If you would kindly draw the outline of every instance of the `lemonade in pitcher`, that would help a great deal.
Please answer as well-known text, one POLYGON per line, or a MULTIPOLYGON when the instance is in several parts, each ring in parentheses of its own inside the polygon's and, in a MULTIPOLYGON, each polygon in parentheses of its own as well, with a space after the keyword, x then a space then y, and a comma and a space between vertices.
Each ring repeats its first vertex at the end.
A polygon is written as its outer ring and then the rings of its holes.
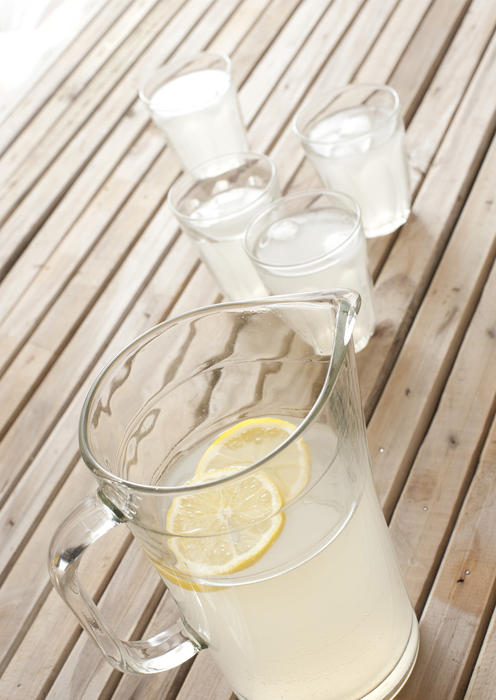
MULTIPOLYGON (((183 534, 168 541, 177 563, 173 569, 154 561, 180 607, 188 627, 208 646, 239 698, 262 700, 285 700, 389 697, 381 685, 387 676, 389 692, 401 682, 418 646, 416 621, 403 586, 370 476, 360 491, 346 468, 345 457, 338 452, 336 436, 327 425, 314 424, 304 436, 263 467, 237 480, 224 482, 215 489, 175 498, 167 514, 167 531, 183 534)), ((265 417, 238 422, 208 445, 207 441, 174 467, 182 479, 190 475, 192 484, 226 478, 263 457, 296 429, 290 421, 265 417)))

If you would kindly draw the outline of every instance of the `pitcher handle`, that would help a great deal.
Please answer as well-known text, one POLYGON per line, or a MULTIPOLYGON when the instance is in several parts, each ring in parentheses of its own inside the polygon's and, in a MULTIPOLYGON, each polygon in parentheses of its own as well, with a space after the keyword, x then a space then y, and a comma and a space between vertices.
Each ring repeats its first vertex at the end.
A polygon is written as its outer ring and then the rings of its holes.
POLYGON ((109 625, 103 618, 91 598, 81 585, 78 575, 78 570, 82 555, 90 545, 115 527, 123 523, 110 508, 103 504, 95 495, 81 502, 62 523, 53 537, 49 551, 49 573, 54 586, 63 599, 75 614, 84 628, 95 641, 111 665, 123 672, 149 674, 167 670, 179 665, 196 654, 203 647, 200 643, 186 635, 184 628, 179 620, 165 631, 146 640, 132 642, 120 640, 109 625))

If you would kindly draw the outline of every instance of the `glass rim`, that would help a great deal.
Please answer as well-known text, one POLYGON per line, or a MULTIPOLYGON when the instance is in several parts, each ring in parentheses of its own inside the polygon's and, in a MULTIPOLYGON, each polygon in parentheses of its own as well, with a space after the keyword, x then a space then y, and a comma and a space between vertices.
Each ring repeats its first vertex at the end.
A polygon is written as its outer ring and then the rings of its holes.
MULTIPOLYGON (((311 145, 315 144, 322 145, 329 145, 329 141, 309 137, 301 126, 301 119, 307 116, 306 122, 311 121, 316 113, 323 110, 326 104, 339 95, 362 89, 367 89, 389 93, 393 99, 393 104, 387 114, 382 121, 365 133, 372 133, 380 129, 384 123, 388 121, 397 115, 400 104, 399 96, 396 90, 390 86, 385 84, 367 83, 352 83, 323 94, 318 95, 311 99, 297 111, 292 120, 292 128, 297 137, 305 144, 311 145)), ((357 136, 352 136, 341 138, 336 143, 351 143, 364 137, 364 134, 357 136)))
POLYGON ((180 222, 186 222, 192 226, 199 221, 192 216, 182 213, 173 201, 177 194, 179 198, 189 191, 188 184, 192 187, 203 180, 219 178, 229 170, 229 168, 214 174, 208 175, 208 168, 213 165, 234 159, 239 158, 240 163, 230 170, 241 167, 248 161, 262 161, 268 166, 269 172, 268 180, 257 197, 231 214, 200 219, 203 224, 214 224, 228 221, 245 213, 259 202, 265 196, 277 177, 277 171, 275 163, 270 157, 265 154, 252 151, 243 151, 221 155, 203 162, 188 171, 182 172, 169 189, 167 197, 168 204, 172 212, 180 222), (203 175, 202 169, 206 171, 203 175))
MULTIPOLYGON (((220 51, 199 51, 183 58, 177 57, 168 62, 154 68, 143 83, 138 89, 138 98, 152 111, 151 103, 153 96, 158 88, 174 79, 175 75, 180 69, 205 57, 216 58, 224 62, 224 72, 228 74, 231 83, 232 82, 231 59, 227 53, 220 51), (155 89, 149 96, 149 89, 157 83, 159 81, 155 89)), ((171 110, 162 113, 167 116, 178 116, 185 113, 184 110, 171 110)), ((188 113, 198 111, 217 101, 218 97, 199 107, 188 111, 188 113)), ((201 68, 197 70, 206 70, 201 68)), ((194 68, 193 70, 187 72, 194 72, 194 68)))
MULTIPOLYGON (((282 197, 269 204, 250 222, 244 235, 244 247, 251 260, 258 266, 267 270, 299 270, 304 271, 309 267, 337 257, 351 242, 359 233, 362 226, 360 205, 351 197, 342 192, 320 188, 316 188, 294 193, 282 197), (355 215, 355 223, 348 236, 331 250, 317 257, 308 259, 303 262, 291 263, 270 263, 262 261, 250 249, 248 241, 250 235, 254 235, 255 228, 260 225, 261 220, 267 216, 273 211, 285 203, 301 199, 317 198, 322 196, 335 197, 350 204, 355 215)), ((290 218, 295 215, 288 215, 283 218, 290 218)), ((258 235, 264 234, 262 229, 258 235)), ((283 220, 282 218, 272 222, 283 220)))
POLYGON ((354 290, 339 288, 329 290, 268 297, 260 299, 226 302, 197 308, 161 322, 141 334, 122 349, 107 363, 94 380, 85 398, 80 416, 78 433, 81 456, 84 462, 100 481, 137 492, 158 495, 184 494, 211 488, 251 473, 280 453, 301 436, 325 404, 331 392, 352 335, 344 333, 343 342, 338 343, 338 332, 335 333, 333 345, 330 351, 326 376, 319 394, 303 419, 294 432, 272 451, 252 464, 222 478, 203 483, 169 486, 140 483, 122 477, 105 468, 93 454, 89 445, 88 430, 93 402, 98 395, 98 390, 110 371, 125 357, 154 339, 167 329, 180 322, 224 309, 240 310, 244 308, 251 311, 256 307, 261 308, 289 304, 302 304, 316 302, 329 303, 338 302, 341 313, 337 312, 336 328, 341 322, 346 330, 349 325, 349 318, 356 315, 360 307, 360 295, 354 290))

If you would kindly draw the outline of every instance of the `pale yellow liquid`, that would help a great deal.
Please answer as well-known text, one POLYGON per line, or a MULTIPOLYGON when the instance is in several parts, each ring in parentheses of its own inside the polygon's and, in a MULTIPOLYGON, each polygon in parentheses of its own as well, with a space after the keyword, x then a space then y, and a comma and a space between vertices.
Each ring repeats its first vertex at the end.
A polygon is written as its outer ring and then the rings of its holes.
POLYGON ((248 150, 247 136, 241 118, 235 89, 227 72, 211 69, 198 71, 177 77, 159 88, 153 95, 150 101, 150 109, 156 124, 166 132, 169 143, 177 153, 185 169, 190 169, 208 160, 225 154, 243 152, 248 150))
MULTIPOLYGON (((402 583, 383 516, 379 507, 367 464, 364 488, 356 500, 352 494, 354 486, 344 465, 337 461, 326 471, 318 456, 328 429, 318 425, 316 439, 310 441, 314 468, 322 473, 315 487, 285 509, 285 521, 281 534, 259 561, 249 568, 196 590, 167 583, 180 607, 186 622, 207 645, 237 695, 248 700, 356 700, 369 694, 371 698, 393 697, 385 692, 372 693, 398 666, 410 668, 416 655, 417 626, 410 603, 402 583)), ((386 690, 390 692, 402 674, 386 690)))
POLYGON ((243 247, 243 237, 248 223, 271 202, 276 194, 274 188, 265 190, 255 187, 236 187, 218 194, 200 205, 192 214, 188 225, 183 221, 184 229, 191 234, 201 257, 216 279, 224 295, 230 299, 246 299, 267 296, 267 293, 253 264, 243 247))

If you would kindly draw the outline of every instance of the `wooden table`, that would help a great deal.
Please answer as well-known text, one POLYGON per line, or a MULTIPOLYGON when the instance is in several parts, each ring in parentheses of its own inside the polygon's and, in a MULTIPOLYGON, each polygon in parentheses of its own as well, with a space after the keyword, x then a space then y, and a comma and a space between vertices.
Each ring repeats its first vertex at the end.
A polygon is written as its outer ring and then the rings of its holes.
MULTIPOLYGON (((46 565, 48 543, 58 523, 80 498, 94 490, 94 481, 78 456, 77 423, 83 399, 97 372, 114 353, 143 330, 175 313, 220 299, 217 286, 174 223, 164 201, 169 187, 179 173, 178 164, 136 98, 137 87, 148 71, 173 55, 185 55, 206 47, 230 53, 253 149, 270 153, 278 164, 281 186, 294 191, 318 182, 290 128, 290 117, 311 94, 351 81, 389 82, 400 94, 407 128, 414 203, 411 220, 396 234, 369 242, 370 263, 375 283, 378 330, 358 362, 374 475, 408 588, 420 619, 421 647, 416 669, 400 698, 424 700, 468 697, 472 700, 496 698, 496 425, 494 420, 496 375, 496 146, 494 139, 496 96, 496 2, 483 0, 109 0, 4 121, 0 129, 1 286, 0 291, 0 469, 1 699, 74 698, 229 700, 231 691, 205 652, 178 669, 151 677, 122 676, 108 665, 49 584, 46 565)), ((85 582, 124 637, 138 637, 160 629, 176 614, 155 571, 119 527, 90 557, 85 567, 85 582)))

